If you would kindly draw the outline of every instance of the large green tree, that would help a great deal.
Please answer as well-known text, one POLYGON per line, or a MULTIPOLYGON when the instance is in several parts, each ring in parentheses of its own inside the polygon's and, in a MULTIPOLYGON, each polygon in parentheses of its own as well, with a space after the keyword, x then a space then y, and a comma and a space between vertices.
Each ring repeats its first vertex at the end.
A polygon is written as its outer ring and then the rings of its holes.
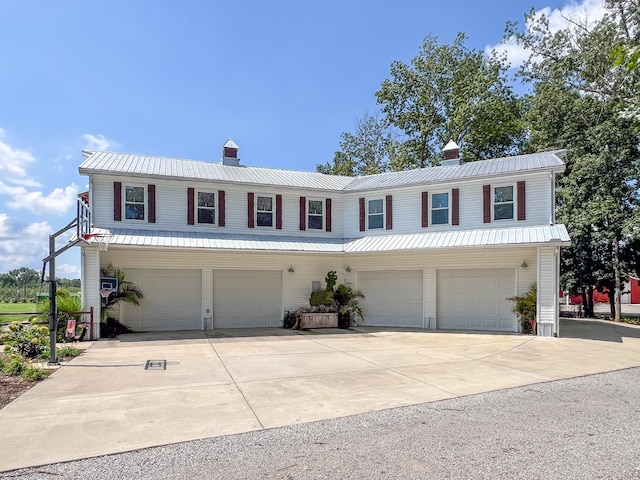
POLYGON ((399 142, 390 163, 391 170, 401 170, 440 164, 442 147, 452 138, 461 148, 461 153, 466 161, 497 157, 517 153, 525 140, 525 130, 522 122, 523 104, 513 91, 506 75, 508 66, 504 59, 494 55, 489 57, 482 52, 465 47, 465 34, 459 34, 452 45, 441 45, 433 35, 426 37, 418 54, 409 64, 400 61, 392 62, 389 78, 384 80, 376 94, 387 124, 393 128, 399 142))
POLYGON ((368 175, 380 173, 388 170, 389 158, 392 153, 394 143, 390 132, 383 122, 373 115, 366 115, 356 121, 356 128, 354 133, 345 132, 341 133, 340 150, 336 152, 332 163, 320 164, 316 165, 316 170, 322 173, 351 176, 368 175))
POLYGON ((526 17, 527 31, 518 31, 517 25, 509 25, 506 33, 532 52, 530 59, 522 66, 521 77, 534 84, 528 119, 531 149, 567 148, 567 169, 558 184, 559 220, 567 225, 573 240, 573 247, 565 250, 563 282, 575 292, 588 293, 593 285, 615 291, 615 308, 612 304, 612 316, 619 320, 623 276, 629 273, 630 264, 624 259, 633 257, 633 237, 636 233, 638 208, 640 204, 638 178, 640 171, 640 140, 634 119, 624 114, 628 99, 633 95, 638 74, 613 65, 612 60, 615 50, 622 44, 628 45, 638 34, 638 2, 629 0, 609 0, 607 4, 608 14, 599 22, 590 25, 586 20, 570 19, 564 29, 552 32, 547 17, 530 12, 526 17))

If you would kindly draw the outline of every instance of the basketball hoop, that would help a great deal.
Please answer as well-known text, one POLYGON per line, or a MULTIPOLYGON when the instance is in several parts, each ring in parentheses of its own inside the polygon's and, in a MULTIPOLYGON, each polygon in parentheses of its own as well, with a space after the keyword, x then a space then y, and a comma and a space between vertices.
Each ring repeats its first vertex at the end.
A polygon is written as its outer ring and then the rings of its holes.
POLYGON ((87 233, 81 236, 89 243, 97 243, 99 250, 104 251, 108 250, 109 243, 112 237, 112 234, 94 233, 87 233))
POLYGON ((108 299, 108 298, 111 294, 114 291, 111 289, 100 289, 99 291, 102 298, 104 300, 108 299))

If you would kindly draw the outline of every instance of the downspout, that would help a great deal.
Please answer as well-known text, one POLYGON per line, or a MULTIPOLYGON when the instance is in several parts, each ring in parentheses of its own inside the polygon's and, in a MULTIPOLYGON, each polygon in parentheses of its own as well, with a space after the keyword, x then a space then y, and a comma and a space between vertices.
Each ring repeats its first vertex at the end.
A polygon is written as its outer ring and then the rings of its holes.
POLYGON ((555 172, 551 171, 550 173, 551 191, 550 213, 549 220, 549 225, 554 225, 556 221, 555 214, 555 189, 556 191, 555 184, 555 172))

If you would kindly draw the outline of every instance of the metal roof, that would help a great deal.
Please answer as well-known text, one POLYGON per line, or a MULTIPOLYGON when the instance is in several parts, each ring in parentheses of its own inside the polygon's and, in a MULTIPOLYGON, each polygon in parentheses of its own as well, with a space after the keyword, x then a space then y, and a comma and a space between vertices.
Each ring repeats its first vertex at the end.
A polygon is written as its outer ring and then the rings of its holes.
MULTIPOLYGON (((111 229, 110 245, 122 246, 192 248, 234 250, 287 251, 340 253, 360 253, 417 250, 427 250, 443 248, 476 247, 486 246, 545 245, 570 246, 570 238, 564 225, 551 225, 458 231, 431 232, 410 234, 370 236, 354 239, 260 235, 239 235, 212 233, 158 231, 123 229, 111 229)), ((91 243, 95 240, 91 239, 87 243, 91 243)))
POLYGON ((316 172, 307 172, 244 166, 230 166, 219 163, 164 157, 106 152, 91 152, 86 152, 88 156, 79 168, 80 174, 101 173, 140 176, 168 177, 233 183, 296 187, 312 189, 333 190, 343 190, 346 185, 353 181, 352 177, 329 175, 316 172))
POLYGON ((233 183, 293 187, 324 190, 347 191, 356 191, 445 182, 455 180, 464 180, 537 171, 563 171, 565 166, 560 157, 564 155, 564 151, 545 152, 479 161, 453 166, 430 167, 399 172, 392 172, 356 178, 318 173, 243 166, 230 166, 211 162, 144 155, 92 151, 84 151, 86 158, 79 168, 79 172, 86 175, 96 173, 137 176, 168 177, 233 183))
POLYGON ((348 191, 366 190, 417 184, 425 184, 446 182, 454 180, 464 180, 529 172, 545 170, 563 172, 566 166, 560 157, 564 155, 564 151, 554 151, 499 158, 488 160, 471 162, 459 165, 430 167, 399 172, 391 172, 357 178, 344 189, 348 191))

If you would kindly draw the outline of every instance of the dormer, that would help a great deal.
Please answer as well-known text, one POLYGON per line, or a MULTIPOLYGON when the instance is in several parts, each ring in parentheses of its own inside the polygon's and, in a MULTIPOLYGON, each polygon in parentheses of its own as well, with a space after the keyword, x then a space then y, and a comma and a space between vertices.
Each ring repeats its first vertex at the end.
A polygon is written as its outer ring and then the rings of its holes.
POLYGON ((240 159, 238 158, 238 154, 239 148, 235 142, 231 139, 227 139, 229 140, 223 145, 221 164, 228 166, 239 166, 240 159))

